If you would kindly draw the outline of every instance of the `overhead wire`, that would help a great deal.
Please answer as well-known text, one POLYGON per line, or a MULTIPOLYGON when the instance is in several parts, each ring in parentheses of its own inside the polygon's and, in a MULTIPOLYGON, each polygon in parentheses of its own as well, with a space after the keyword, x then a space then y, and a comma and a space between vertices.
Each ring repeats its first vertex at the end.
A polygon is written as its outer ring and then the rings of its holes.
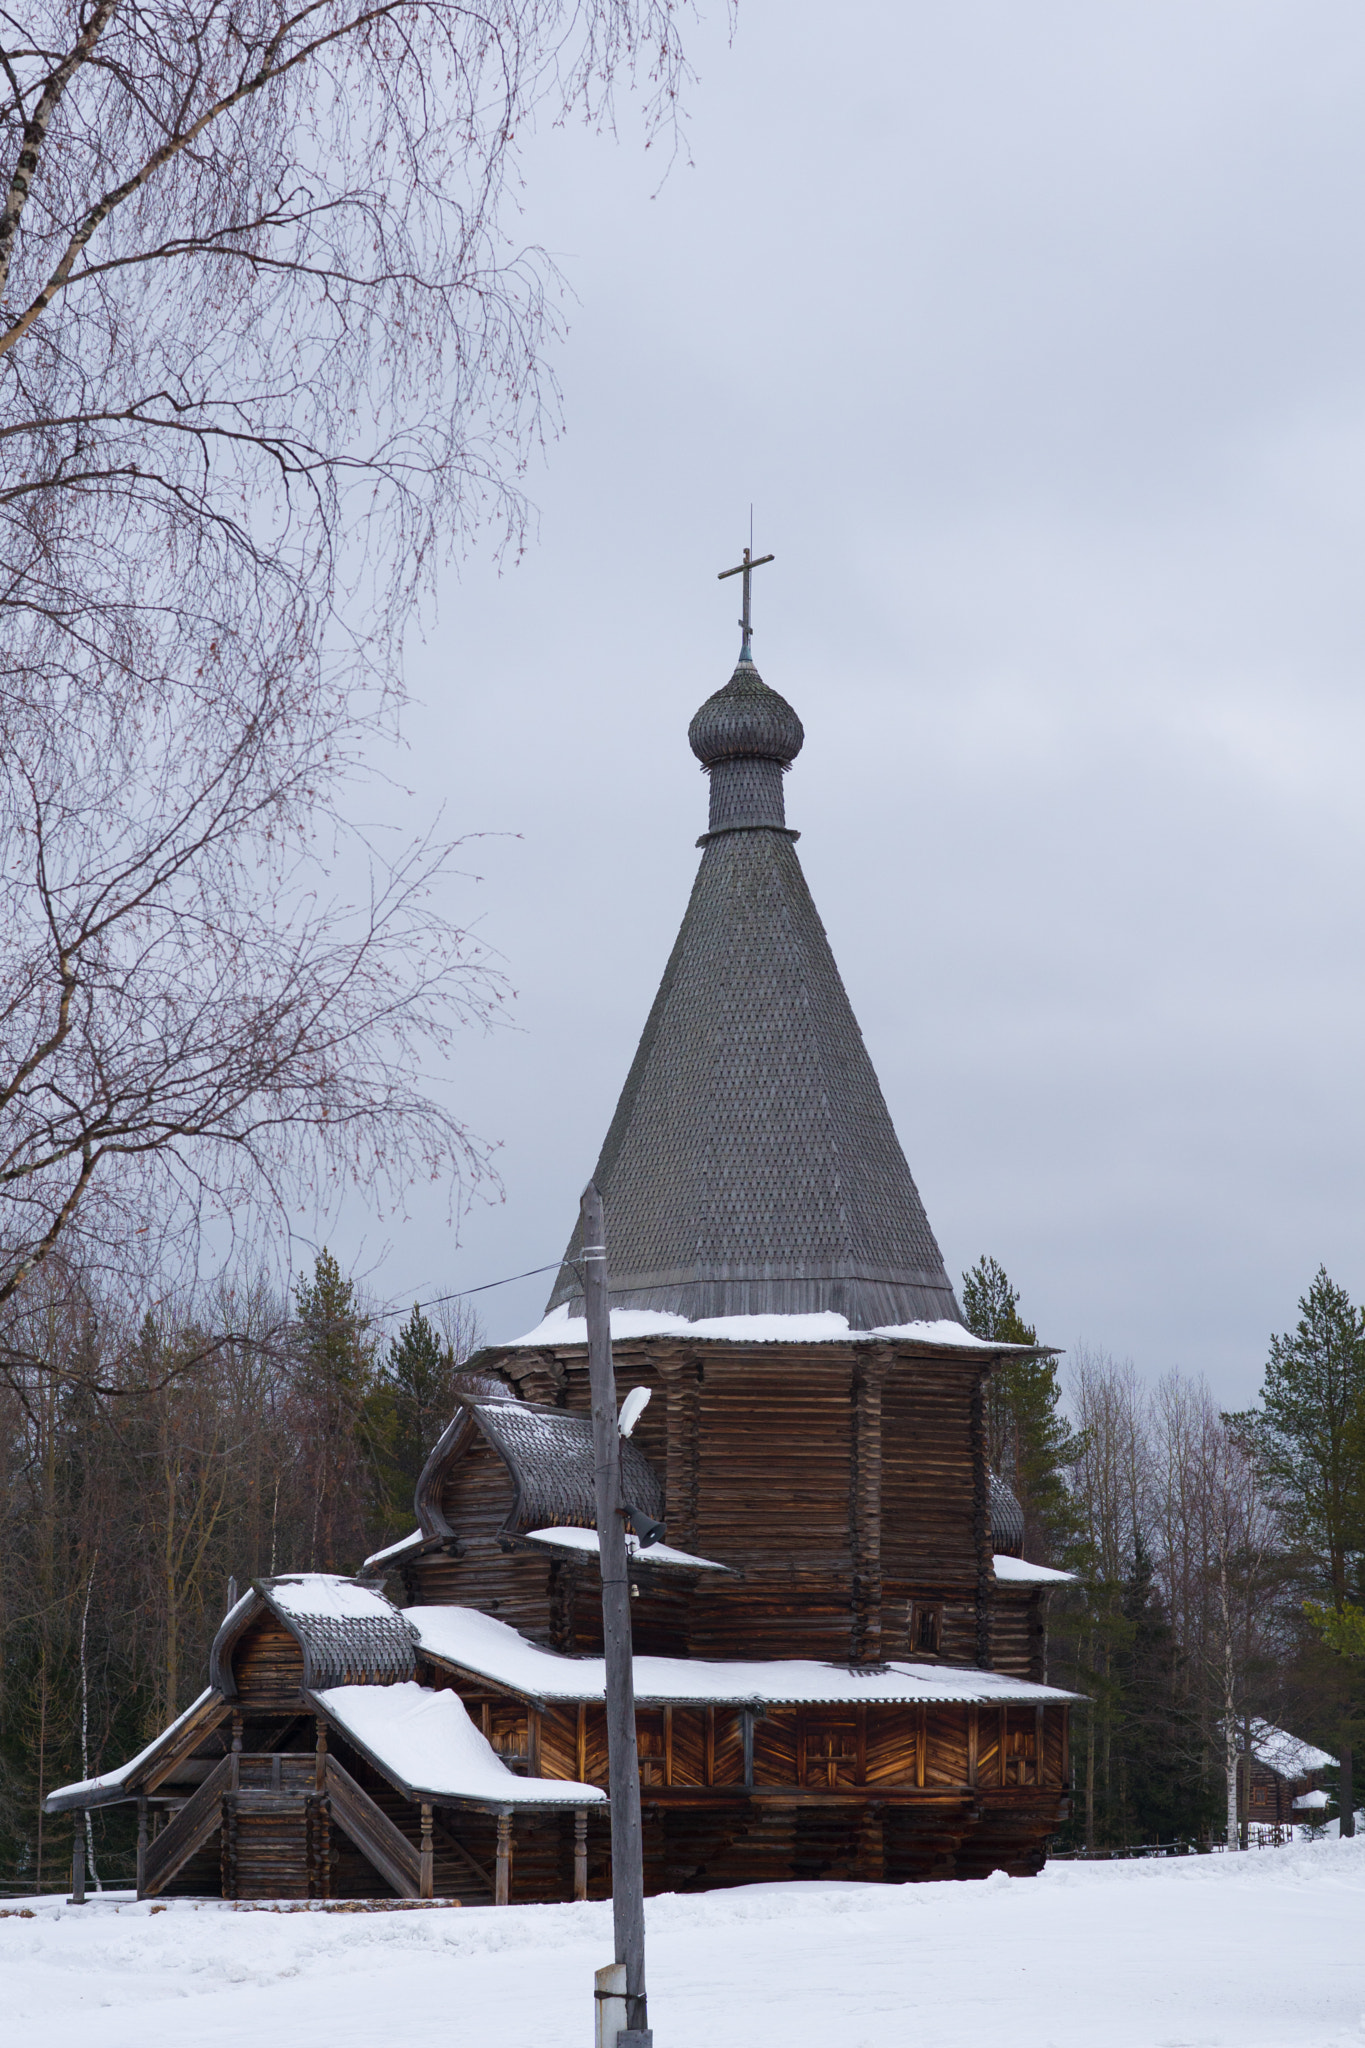
POLYGON ((377 1316, 388 1316, 400 1314, 413 1308, 424 1309, 533 1277, 556 1271, 567 1262, 561 1259, 549 1264, 511 1276, 459 1290, 452 1290, 439 1296, 422 1301, 407 1302, 370 1312, 377 1316))

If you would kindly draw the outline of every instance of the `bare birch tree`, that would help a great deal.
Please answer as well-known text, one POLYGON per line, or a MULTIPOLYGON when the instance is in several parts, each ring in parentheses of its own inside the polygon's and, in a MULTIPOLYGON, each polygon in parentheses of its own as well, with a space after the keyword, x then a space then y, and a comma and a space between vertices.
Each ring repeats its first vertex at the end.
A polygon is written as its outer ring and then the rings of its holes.
POLYGON ((400 642, 441 550, 483 521, 513 538, 521 529, 520 467, 554 411, 544 351, 555 330, 550 265, 508 235, 518 139, 536 119, 609 119, 615 84, 643 81, 652 129, 670 120, 682 71, 672 0, 511 0, 493 12, 432 0, 37 0, 0 11, 0 924, 0 1306, 67 1239, 87 1272, 119 1273, 138 1237, 180 1232, 188 1256, 208 1215, 230 1227, 262 1200, 285 1203, 319 1154, 325 1175, 357 1175, 392 1200, 415 1173, 457 1181, 479 1171, 478 1149, 423 1076, 459 1024, 485 1016, 497 995, 478 950, 444 908, 453 850, 428 838, 386 855, 345 827, 352 782, 401 703, 400 642))
POLYGON ((1122 1583, 1133 1560, 1135 1538, 1143 1522, 1146 1476, 1142 1386, 1132 1362, 1120 1365, 1106 1355, 1079 1347, 1072 1361, 1069 1389, 1081 1449, 1072 1467, 1072 1482, 1080 1518, 1088 1596, 1078 1655, 1092 1703, 1085 1716, 1084 1785, 1085 1844, 1095 1847, 1098 1787, 1110 1784, 1110 1755, 1116 1707, 1114 1667, 1115 1639, 1122 1634, 1122 1583))

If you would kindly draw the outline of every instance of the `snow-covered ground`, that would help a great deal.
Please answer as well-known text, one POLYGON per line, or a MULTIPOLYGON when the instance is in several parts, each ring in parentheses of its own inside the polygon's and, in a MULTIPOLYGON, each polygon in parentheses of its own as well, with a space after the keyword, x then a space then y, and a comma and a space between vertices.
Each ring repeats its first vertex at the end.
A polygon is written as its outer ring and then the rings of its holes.
MULTIPOLYGON (((658 2048, 1161 2048, 1289 2048, 1365 2042, 1365 1839, 1225 1856, 1103 1865, 1052 1864, 1039 1879, 907 1886, 785 1885, 653 1899, 648 1909, 651 2018, 658 2048)), ((0 2039, 7 2048, 243 2048, 343 2048, 435 2041, 461 2048, 591 2048, 593 1968, 610 1959, 610 1908, 600 1905, 367 1913, 238 1911, 216 1904, 140 1905, 123 1900, 77 1908, 38 1902, 33 1918, 0 1918, 0 2039)))

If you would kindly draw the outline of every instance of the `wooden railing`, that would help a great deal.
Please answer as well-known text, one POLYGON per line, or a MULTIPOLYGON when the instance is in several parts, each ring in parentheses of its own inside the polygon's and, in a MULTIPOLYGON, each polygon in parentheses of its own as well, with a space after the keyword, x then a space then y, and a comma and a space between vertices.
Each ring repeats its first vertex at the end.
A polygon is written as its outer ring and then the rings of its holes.
POLYGON ((421 1853, 334 1758, 328 1756, 326 1768, 326 1788, 332 1818, 401 1897, 418 1898, 422 1892, 421 1853))
POLYGON ((235 1758, 228 1754, 216 1767, 147 1847, 143 1858, 139 1896, 152 1896, 162 1889, 198 1850, 202 1848, 221 1824, 223 1795, 231 1788, 235 1758))

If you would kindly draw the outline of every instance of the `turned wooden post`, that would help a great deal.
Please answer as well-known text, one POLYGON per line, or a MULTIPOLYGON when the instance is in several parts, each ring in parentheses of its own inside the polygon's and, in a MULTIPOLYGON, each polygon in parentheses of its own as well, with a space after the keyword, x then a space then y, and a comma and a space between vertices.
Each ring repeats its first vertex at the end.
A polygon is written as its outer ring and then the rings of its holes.
POLYGON ((422 1802, 420 1807, 421 1821, 421 1834, 419 1884, 419 1897, 430 1900, 433 1896, 433 1878, 434 1866, 432 1805, 428 1802, 422 1802))
POLYGON ((512 1819, 510 1809, 502 1809, 497 1818, 496 1860, 495 1867, 495 1905, 504 1906, 510 1904, 512 1847, 512 1819))
POLYGON ((574 1901, 585 1901, 588 1896, 587 1821, 586 1809, 575 1809, 574 1821, 574 1901))
POLYGON ((73 1836, 72 1887, 70 1904, 82 1906, 85 1902, 85 1880, 86 1872, 84 1826, 85 1816, 83 1811, 77 1810, 75 1814, 75 1828, 73 1836))
POLYGON ((138 1817, 136 1867, 136 1888, 139 1899, 144 1895, 145 1867, 148 1842, 148 1803, 146 1793, 140 1793, 138 1797, 138 1817))

